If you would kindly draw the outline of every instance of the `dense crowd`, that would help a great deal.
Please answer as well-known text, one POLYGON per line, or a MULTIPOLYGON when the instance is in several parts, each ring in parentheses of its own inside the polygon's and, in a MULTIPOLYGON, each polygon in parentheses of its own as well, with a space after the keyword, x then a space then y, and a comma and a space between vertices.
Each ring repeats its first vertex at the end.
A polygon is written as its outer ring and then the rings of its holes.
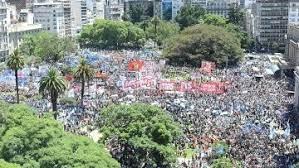
MULTIPOLYGON (((59 118, 64 124, 64 129, 82 134, 88 134, 81 128, 87 125, 93 125, 97 119, 99 110, 113 103, 126 104, 137 102, 147 103, 159 106, 167 111, 182 126, 185 136, 176 141, 178 155, 183 158, 180 162, 180 167, 203 167, 210 164, 215 155, 213 145, 218 142, 222 142, 229 147, 221 150, 219 155, 224 155, 238 161, 245 167, 287 167, 299 159, 298 135, 299 123, 293 105, 294 97, 292 93, 288 91, 291 79, 283 75, 275 79, 277 72, 270 75, 266 73, 265 65, 271 64, 266 56, 252 59, 247 58, 240 66, 226 69, 216 69, 210 74, 201 74, 199 81, 228 81, 228 86, 225 94, 211 94, 196 92, 183 93, 162 91, 156 88, 122 89, 119 83, 120 79, 128 76, 127 65, 129 60, 138 59, 156 61, 158 53, 148 51, 144 52, 130 51, 117 52, 103 51, 93 55, 87 52, 90 61, 99 71, 103 71, 109 76, 108 80, 98 79, 93 80, 86 88, 87 92, 84 99, 85 112, 77 105, 59 104, 59 118), (185 158, 185 149, 192 149, 192 158, 185 158)), ((147 73, 164 78, 168 72, 177 72, 174 74, 198 74, 198 68, 179 68, 164 66, 147 73)), ((25 101, 32 106, 37 108, 40 116, 51 108, 48 99, 38 99, 34 96, 28 96, 25 101)), ((66 94, 79 102, 79 93, 75 82, 70 87, 66 94)), ((14 100, 12 94, 3 94, 1 98, 10 101, 14 100)), ((76 67, 76 61, 66 60, 69 65, 76 67)), ((0 89, 9 92, 12 88, 2 86, 0 89)), ((28 95, 38 95, 36 91, 28 95)), ((34 89, 27 89, 26 94, 34 89)), ((37 81, 38 76, 31 81, 37 81)), ((189 76, 186 80, 191 80, 189 76)))

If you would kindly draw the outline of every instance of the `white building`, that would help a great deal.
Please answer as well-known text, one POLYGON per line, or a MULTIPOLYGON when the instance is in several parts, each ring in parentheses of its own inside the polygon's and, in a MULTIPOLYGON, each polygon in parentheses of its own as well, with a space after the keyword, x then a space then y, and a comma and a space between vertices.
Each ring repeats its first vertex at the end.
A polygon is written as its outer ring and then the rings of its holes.
POLYGON ((296 67, 295 71, 294 72, 295 76, 294 74, 295 78, 295 103, 294 103, 296 108, 299 108, 299 67, 296 67))
POLYGON ((191 6, 199 6, 203 8, 206 8, 207 4, 207 1, 209 0, 191 0, 191 6))
POLYGON ((31 13, 29 9, 21 9, 20 13, 19 14, 19 22, 27 22, 29 24, 33 24, 34 22, 34 16, 32 12, 31 13))
POLYGON ((65 27, 64 25, 65 31, 65 36, 70 36, 72 35, 71 26, 72 28, 71 19, 71 1, 73 0, 54 0, 54 2, 62 3, 63 4, 64 12, 64 19, 65 27))
POLYGON ((117 20, 121 20, 124 13, 124 4, 123 0, 106 0, 105 5, 104 12, 105 10, 105 19, 117 20))
POLYGON ((299 22, 299 1, 297 0, 289 0, 289 7, 288 14, 289 12, 288 17, 288 23, 291 24, 298 24, 299 22))
POLYGON ((172 0, 172 20, 174 20, 180 10, 184 4, 184 1, 182 0, 172 0))
POLYGON ((244 3, 244 7, 247 8, 251 8, 254 3, 255 5, 256 1, 257 0, 245 0, 244 3))
POLYGON ((65 36, 65 31, 64 12, 64 7, 62 3, 50 2, 45 2, 41 3, 34 3, 33 6, 34 19, 34 23, 38 23, 42 25, 45 30, 51 32, 56 33, 58 36, 63 37, 65 36))
POLYGON ((72 36, 76 36, 80 31, 82 28, 82 26, 86 25, 88 23, 87 14, 87 10, 86 1, 84 0, 72 0, 71 3, 71 18, 72 32, 72 36))
POLYGON ((238 5, 239 3, 239 1, 237 0, 208 0, 207 3, 206 8, 207 12, 213 14, 220 15, 224 17, 228 17, 228 13, 229 13, 231 7, 235 5, 238 5))
POLYGON ((96 0, 94 6, 94 17, 100 19, 104 19, 105 15, 104 7, 105 5, 105 0, 96 0))
POLYGON ((21 45, 23 38, 29 35, 35 34, 43 30, 42 25, 40 24, 30 24, 25 22, 23 23, 12 24, 8 27, 9 41, 9 53, 11 53, 17 48, 21 45))
POLYGON ((8 24, 10 24, 10 19, 9 15, 8 6, 5 0, 0 0, 0 59, 2 60, 7 56, 9 52, 8 47, 8 24))

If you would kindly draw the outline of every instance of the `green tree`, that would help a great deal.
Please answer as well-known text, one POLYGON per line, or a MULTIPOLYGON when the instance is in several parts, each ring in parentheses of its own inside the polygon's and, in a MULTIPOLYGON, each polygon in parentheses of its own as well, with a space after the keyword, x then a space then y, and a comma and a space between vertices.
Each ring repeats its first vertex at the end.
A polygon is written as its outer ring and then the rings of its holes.
POLYGON ((234 64, 241 60, 244 54, 241 48, 239 39, 235 38, 234 34, 229 32, 223 28, 211 25, 202 24, 193 26, 186 29, 176 36, 175 36, 168 41, 165 48, 163 52, 164 57, 168 59, 170 64, 180 65, 189 64, 194 66, 198 66, 201 62, 203 60, 211 61, 216 62, 217 65, 223 65, 227 63, 230 64, 234 64))
POLYGON ((142 45, 142 43, 137 43, 137 41, 139 41, 145 38, 145 34, 144 34, 143 30, 136 25, 131 24, 133 23, 121 21, 103 20, 97 20, 94 24, 85 26, 81 32, 80 36, 78 40, 81 46, 82 47, 86 47, 91 48, 89 47, 98 48, 117 48, 115 49, 124 48, 130 48, 132 43, 141 45, 137 47, 143 46, 142 45), (137 31, 133 34, 139 34, 138 39, 134 38, 129 38, 129 33, 133 33, 132 31, 132 30, 137 31), (133 39, 136 41, 128 41, 131 40, 133 39))
POLYGON ((159 25, 160 21, 160 19, 156 16, 154 16, 151 21, 151 22, 154 26, 155 40, 157 39, 157 26, 159 25))
POLYGON ((175 23, 164 21, 160 21, 159 25, 156 28, 154 24, 149 24, 148 28, 146 30, 146 35, 148 39, 156 39, 157 44, 160 45, 161 45, 169 38, 176 35, 178 32, 179 34, 179 26, 175 23), (156 33, 157 31, 157 35, 156 33), (155 30, 156 29, 158 30, 155 30))
POLYGON ((20 166, 16 164, 10 163, 7 162, 2 159, 0 159, 0 168, 22 168, 20 166))
POLYGON ((229 11, 228 15, 229 23, 231 23, 239 26, 243 26, 244 22, 244 18, 245 20, 244 15, 245 15, 243 11, 241 11, 240 7, 236 5, 233 4, 230 8, 229 11))
POLYGON ((41 32, 34 35, 25 37, 24 41, 21 46, 21 50, 29 56, 34 56, 41 59, 42 60, 47 62, 54 63, 58 61, 64 57, 67 53, 72 52, 75 50, 75 44, 71 39, 67 38, 61 38, 54 34, 46 32, 41 32))
POLYGON ((54 117, 56 120, 58 115, 57 108, 57 99, 58 101, 59 94, 61 94, 66 90, 66 86, 65 81, 62 76, 60 76, 56 70, 52 68, 51 68, 46 76, 42 77, 39 83, 40 84, 39 88, 39 92, 44 96, 50 96, 51 101, 52 105, 52 109, 54 113, 54 117))
POLYGON ((237 39, 240 39, 241 44, 241 48, 246 49, 250 46, 250 44, 251 40, 246 31, 243 31, 240 26, 239 26, 232 24, 231 25, 230 23, 225 26, 226 30, 227 30, 232 33, 234 34, 237 39))
POLYGON ((211 167, 214 168, 234 168, 232 167, 236 168, 240 168, 242 167, 240 163, 229 158, 225 157, 223 157, 213 160, 211 167))
POLYGON ((102 140, 107 143, 111 151, 119 151, 117 152, 112 152, 115 158, 117 158, 123 166, 138 167, 171 167, 171 164, 175 162, 176 158, 174 142, 182 133, 178 126, 165 111, 157 107, 143 104, 134 104, 132 105, 114 105, 104 109, 101 111, 100 116, 103 119, 99 121, 100 129, 103 134, 102 140))
POLYGON ((206 12, 203 8, 196 6, 186 5, 181 8, 178 14, 175 19, 176 22, 180 25, 181 29, 183 29, 190 26, 200 23, 200 21, 205 14, 206 12))
POLYGON ((75 73, 75 77, 79 80, 81 80, 81 107, 84 111, 83 99, 84 101, 85 86, 85 82, 87 82, 87 83, 92 79, 94 75, 94 71, 92 67, 87 63, 86 59, 82 58, 81 59, 79 65, 75 73))
POLYGON ((55 167, 60 168, 66 167, 79 168, 116 168, 120 167, 116 160, 112 159, 110 155, 105 150, 103 146, 93 142, 89 138, 70 134, 71 133, 65 133, 61 124, 51 118, 46 117, 44 118, 37 118, 34 114, 32 109, 23 105, 10 105, 0 102, 0 114, 4 115, 6 120, 0 120, 0 144, 0 167, 4 165, 4 168, 13 168, 18 166, 13 164, 18 164, 24 168, 51 168, 55 167), (12 164, 6 166, 3 160, 12 164))
POLYGON ((23 56, 21 56, 19 49, 16 49, 10 56, 8 59, 7 64, 8 67, 14 71, 15 75, 16 89, 16 93, 17 103, 19 103, 19 90, 18 75, 18 71, 24 67, 24 60, 23 56))
POLYGON ((279 51, 279 44, 276 42, 272 42, 271 45, 271 50, 272 54, 273 54, 279 51))
POLYGON ((209 14, 205 14, 203 18, 203 22, 206 24, 217 26, 224 27, 227 25, 227 19, 219 15, 209 14))
POLYGON ((150 22, 149 20, 144 20, 139 24, 140 26, 144 31, 145 32, 147 27, 149 26, 150 22))

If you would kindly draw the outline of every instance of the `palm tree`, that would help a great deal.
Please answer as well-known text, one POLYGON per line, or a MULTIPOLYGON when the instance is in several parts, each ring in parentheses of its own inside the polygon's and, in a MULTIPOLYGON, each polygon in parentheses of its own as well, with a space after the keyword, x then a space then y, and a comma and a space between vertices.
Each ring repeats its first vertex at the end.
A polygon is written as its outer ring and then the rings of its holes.
POLYGON ((86 59, 82 58, 81 58, 78 68, 75 73, 75 78, 78 78, 76 79, 81 80, 81 107, 83 110, 84 112, 83 100, 85 89, 85 82, 88 82, 94 75, 94 71, 91 66, 87 63, 86 59))
POLYGON ((24 59, 21 55, 18 49, 16 49, 10 56, 8 59, 7 64, 7 65, 10 69, 14 70, 15 74, 16 89, 17 103, 19 103, 19 95, 18 78, 18 70, 22 69, 23 68, 25 63, 24 64, 24 59))
POLYGON ((157 34, 157 27, 160 22, 160 19, 156 16, 154 16, 151 21, 154 26, 155 34, 156 36, 157 34))
POLYGON ((61 94, 66 90, 66 86, 65 81, 62 76, 60 76, 56 70, 52 68, 51 68, 46 76, 42 77, 42 78, 39 83, 40 84, 39 89, 39 93, 40 93, 44 96, 50 96, 51 101, 52 105, 52 109, 54 113, 54 117, 56 120, 58 115, 57 110, 57 100, 59 96, 59 94, 61 94))

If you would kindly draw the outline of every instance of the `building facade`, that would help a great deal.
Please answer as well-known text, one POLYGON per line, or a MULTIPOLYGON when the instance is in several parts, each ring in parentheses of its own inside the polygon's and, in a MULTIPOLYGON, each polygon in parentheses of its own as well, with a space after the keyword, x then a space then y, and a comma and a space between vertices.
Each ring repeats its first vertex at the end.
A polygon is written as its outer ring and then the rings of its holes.
POLYGON ((74 36, 78 35, 84 25, 86 25, 88 20, 87 19, 87 10, 86 1, 84 0, 72 0, 71 3, 71 18, 72 36, 74 36))
POLYGON ((64 16, 64 22, 65 36, 70 36, 72 35, 71 26, 72 26, 71 23, 71 1, 73 0, 54 0, 54 2, 62 3, 63 4, 64 16))
POLYGON ((5 0, 0 0, 0 60, 6 59, 4 58, 9 54, 8 41, 8 26, 10 22, 9 12, 8 10, 8 6, 5 0))
POLYGON ((182 0, 172 0, 172 20, 174 20, 177 15, 182 7, 183 7, 184 3, 184 1, 182 0))
POLYGON ((105 15, 104 7, 105 3, 105 1, 103 0, 96 0, 94 3, 94 17, 100 19, 104 19, 105 15))
POLYGON ((116 20, 121 20, 124 13, 124 1, 122 0, 106 0, 104 7, 105 15, 105 19, 116 20))
POLYGON ((63 37, 65 36, 65 31, 64 12, 64 7, 62 3, 52 2, 45 2, 41 3, 34 3, 33 5, 34 23, 41 24, 46 31, 52 32, 57 34, 58 36, 63 37))
POLYGON ((20 46, 25 36, 26 37, 28 35, 32 35, 42 31, 43 29, 42 25, 40 24, 29 24, 25 22, 23 23, 12 24, 8 27, 9 41, 9 53, 11 53, 17 48, 20 46))
POLYGON ((287 39, 286 42, 285 59, 288 63, 289 68, 292 69, 293 69, 297 66, 299 66, 299 25, 294 24, 290 24, 288 27, 287 39))
POLYGON ((289 0, 289 5, 288 16, 288 20, 289 24, 299 24, 299 1, 297 0, 289 0))
POLYGON ((211 0, 207 1, 206 9, 208 13, 224 16, 222 17, 228 17, 228 12, 229 14, 230 8, 234 5, 238 5, 238 1, 236 0, 211 0))
POLYGON ((257 0, 256 5, 256 29, 257 41, 260 45, 262 50, 270 51, 273 46, 279 46, 278 48, 280 51, 285 49, 285 37, 287 33, 288 17, 288 3, 285 2, 285 0, 257 0))

